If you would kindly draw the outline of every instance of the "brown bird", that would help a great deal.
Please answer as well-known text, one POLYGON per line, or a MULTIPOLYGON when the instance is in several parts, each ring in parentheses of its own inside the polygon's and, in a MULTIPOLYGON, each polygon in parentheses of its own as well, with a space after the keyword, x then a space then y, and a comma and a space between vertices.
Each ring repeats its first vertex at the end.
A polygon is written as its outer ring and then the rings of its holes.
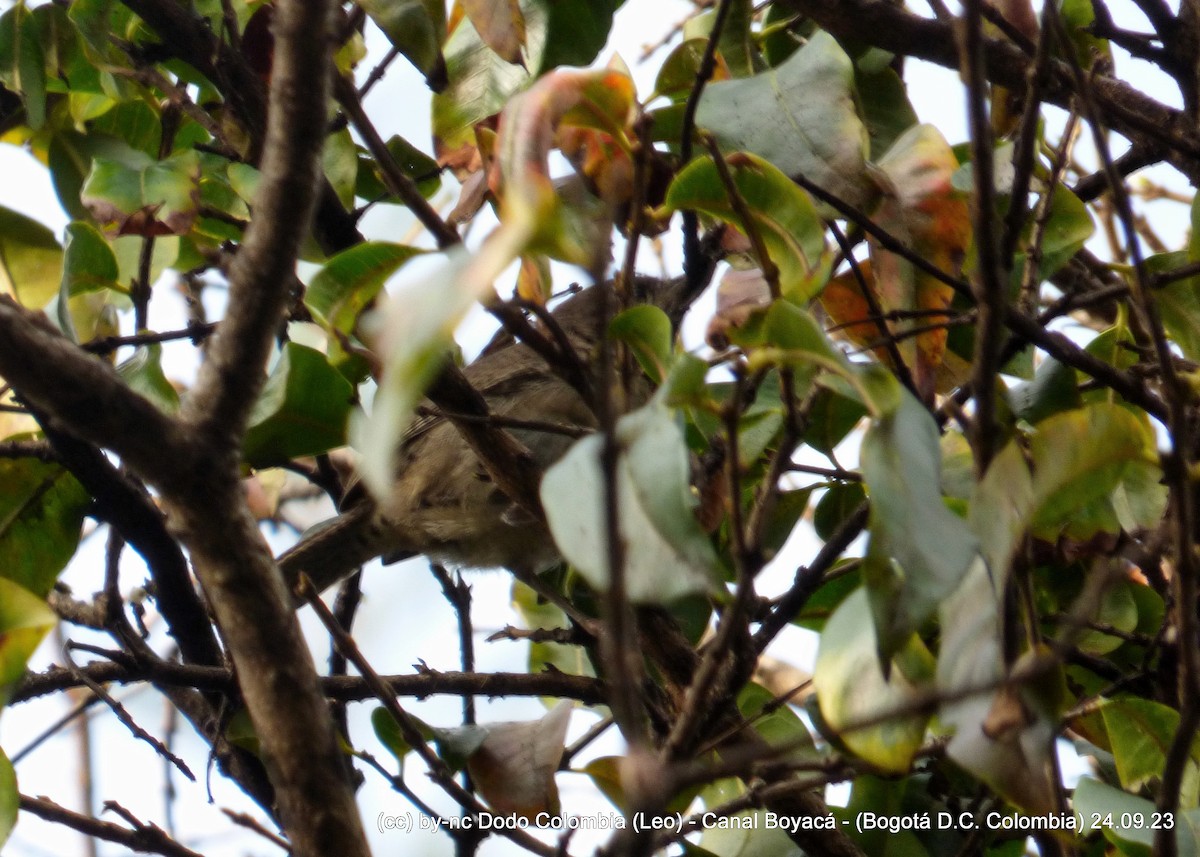
MULTIPOLYGON (((397 455, 397 470, 391 495, 381 502, 363 495, 340 516, 317 526, 277 560, 291 589, 304 571, 320 590, 333 584, 378 555, 397 560, 418 554, 459 567, 476 568, 504 567, 521 572, 537 572, 558 561, 559 553, 543 521, 519 506, 495 486, 480 461, 448 418, 425 415, 412 424, 397 455)), ((580 432, 596 428, 594 410, 577 389, 557 374, 534 349, 502 333, 462 374, 484 399, 492 416, 564 427, 564 432, 534 426, 507 429, 529 452, 538 469, 544 471, 566 453, 580 432)), ((586 289, 558 306, 552 317, 577 356, 595 390, 601 289, 607 285, 586 289)), ((675 322, 686 309, 680 282, 638 278, 635 297, 663 306, 675 322)))

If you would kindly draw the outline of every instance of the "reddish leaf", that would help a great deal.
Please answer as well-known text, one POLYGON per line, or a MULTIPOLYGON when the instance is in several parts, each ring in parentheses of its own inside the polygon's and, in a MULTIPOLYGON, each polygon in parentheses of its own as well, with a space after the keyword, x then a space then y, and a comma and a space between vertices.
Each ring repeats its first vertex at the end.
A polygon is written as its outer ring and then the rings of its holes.
MULTIPOLYGON (((832 334, 865 348, 874 344, 873 353, 879 361, 890 368, 895 368, 887 349, 877 344, 888 328, 875 320, 858 278, 852 270, 831 279, 819 296, 821 306, 833 323, 832 334)), ((858 262, 858 268, 868 288, 876 289, 870 260, 858 262)))
POLYGON ((560 202, 549 173, 549 155, 552 148, 563 145, 564 130, 567 150, 581 155, 585 170, 590 164, 597 184, 618 193, 625 183, 619 177, 623 167, 597 164, 595 148, 603 138, 604 158, 627 160, 630 146, 626 134, 635 108, 633 80, 623 72, 612 68, 594 71, 559 71, 548 75, 509 103, 501 117, 495 160, 491 176, 492 189, 501 201, 501 221, 530 230, 534 245, 565 260, 585 264, 590 254, 588 242, 579 240, 581 223, 567 222, 572 213, 560 202), (570 132, 581 128, 597 135, 586 141, 570 132))
MULTIPOLYGON (((881 160, 875 178, 885 196, 872 215, 877 224, 901 239, 918 254, 952 276, 959 276, 970 239, 970 222, 967 202, 951 185, 951 177, 958 165, 954 154, 940 133, 930 125, 919 125, 904 133, 881 160)), ((949 307, 953 294, 952 287, 916 268, 907 260, 871 242, 871 254, 880 307, 884 312, 920 310, 943 311, 949 307)), ((937 374, 945 354, 947 333, 945 327, 935 327, 901 339, 898 345, 923 397, 929 398, 935 390, 937 374)), ((888 323, 892 333, 899 334, 940 321, 932 312, 929 316, 888 323)))

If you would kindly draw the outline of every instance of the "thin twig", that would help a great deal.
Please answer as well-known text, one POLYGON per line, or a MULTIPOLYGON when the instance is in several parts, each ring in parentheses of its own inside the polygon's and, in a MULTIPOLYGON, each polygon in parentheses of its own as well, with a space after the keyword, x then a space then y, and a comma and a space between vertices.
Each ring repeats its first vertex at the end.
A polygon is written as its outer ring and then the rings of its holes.
POLYGON ((172 839, 164 831, 152 824, 137 823, 132 830, 113 823, 107 822, 71 811, 45 798, 20 794, 20 809, 52 823, 61 824, 87 836, 119 844, 137 852, 159 854, 165 857, 204 857, 172 839))
POLYGON ((82 684, 89 688, 93 694, 107 705, 117 718, 131 733, 134 737, 150 745, 159 756, 170 761, 189 781, 196 782, 195 777, 185 762, 173 753, 160 741, 138 725, 124 707, 104 689, 102 685, 92 679, 74 663, 69 654, 72 646, 68 644, 63 650, 63 655, 69 669, 73 671, 82 684))

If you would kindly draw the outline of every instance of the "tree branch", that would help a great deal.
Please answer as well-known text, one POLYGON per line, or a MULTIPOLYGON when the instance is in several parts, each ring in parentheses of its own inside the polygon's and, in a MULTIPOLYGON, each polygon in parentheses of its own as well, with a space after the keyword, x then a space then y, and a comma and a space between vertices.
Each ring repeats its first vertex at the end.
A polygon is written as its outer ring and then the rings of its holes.
MULTIPOLYGON (((956 69, 960 66, 951 22, 923 19, 885 0, 781 0, 790 9, 809 18, 838 38, 851 38, 904 55, 956 69)), ((1193 182, 1200 182, 1200 137, 1193 122, 1181 111, 1168 107, 1123 82, 1100 75, 1093 80, 1094 96, 1107 125, 1139 144, 1159 143, 1167 147, 1166 159, 1193 182)), ((1016 46, 1004 39, 984 38, 981 45, 986 76, 991 82, 1017 89, 1023 88, 1031 60, 1016 46)), ((1070 71, 1062 61, 1052 61, 1043 96, 1046 101, 1067 108, 1074 93, 1070 71)))

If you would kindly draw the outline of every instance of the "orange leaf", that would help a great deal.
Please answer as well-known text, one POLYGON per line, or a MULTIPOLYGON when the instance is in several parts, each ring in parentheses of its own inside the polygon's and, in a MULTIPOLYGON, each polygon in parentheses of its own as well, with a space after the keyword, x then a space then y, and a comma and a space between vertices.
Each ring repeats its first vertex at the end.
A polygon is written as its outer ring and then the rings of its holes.
MULTIPOLYGON (((821 306, 834 325, 833 335, 847 340, 861 347, 866 347, 881 340, 889 326, 882 326, 872 318, 871 308, 853 271, 848 271, 831 279, 819 296, 821 306)), ((857 265, 869 288, 874 288, 874 278, 870 261, 862 261, 857 265)), ((880 362, 894 369, 890 354, 886 348, 876 344, 872 351, 880 362)))
POLYGON ((612 68, 593 71, 559 70, 542 78, 528 90, 512 99, 501 115, 492 184, 501 202, 501 222, 523 224, 543 247, 566 260, 584 264, 588 258, 588 249, 581 246, 564 220, 564 208, 556 193, 549 172, 549 154, 553 147, 561 145, 565 128, 593 130, 606 135, 607 153, 595 152, 599 137, 586 141, 570 133, 566 134, 568 148, 580 154, 610 191, 617 192, 623 184, 618 167, 602 169, 594 164, 597 157, 615 157, 608 152, 618 152, 627 160, 630 146, 626 135, 634 113, 634 91, 632 79, 621 71, 612 68))
MULTIPOLYGON (((970 236, 970 217, 966 199, 951 186, 951 178, 958 166, 956 158, 939 131, 925 124, 908 129, 880 160, 875 178, 884 195, 871 218, 880 226, 906 243, 913 251, 950 275, 960 276, 970 236)), ((921 327, 920 331, 899 340, 900 353, 912 372, 920 394, 929 400, 935 391, 938 371, 945 355, 947 331, 940 323, 953 297, 953 288, 917 268, 904 258, 887 251, 872 240, 870 247, 879 305, 884 312, 922 310, 932 312, 888 325, 898 335, 921 327)))

